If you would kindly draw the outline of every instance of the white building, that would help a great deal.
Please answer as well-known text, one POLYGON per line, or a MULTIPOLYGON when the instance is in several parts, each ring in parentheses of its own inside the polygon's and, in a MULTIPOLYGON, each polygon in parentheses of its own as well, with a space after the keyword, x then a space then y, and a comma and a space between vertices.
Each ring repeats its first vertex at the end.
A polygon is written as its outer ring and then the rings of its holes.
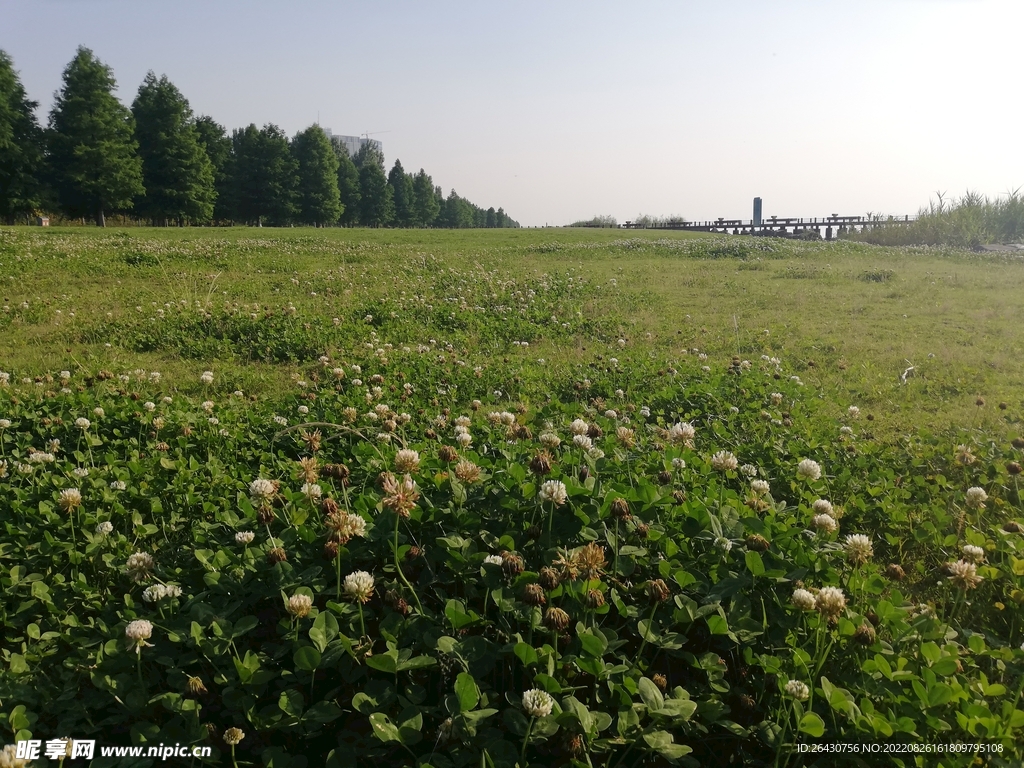
POLYGON ((336 135, 332 133, 331 129, 321 126, 322 129, 329 138, 338 138, 346 148, 350 157, 354 157, 365 144, 369 144, 383 154, 382 145, 381 141, 356 136, 336 135))

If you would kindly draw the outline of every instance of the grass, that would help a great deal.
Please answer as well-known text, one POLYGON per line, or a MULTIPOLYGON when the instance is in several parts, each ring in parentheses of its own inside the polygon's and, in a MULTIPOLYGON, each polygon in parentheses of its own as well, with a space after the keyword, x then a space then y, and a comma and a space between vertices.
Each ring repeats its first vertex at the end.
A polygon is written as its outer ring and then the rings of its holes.
MULTIPOLYGON (((0 316, 5 367, 29 375, 70 366, 139 366, 175 374, 195 371, 213 361, 243 388, 270 394, 288 386, 300 359, 286 359, 289 346, 300 356, 304 345, 283 326, 275 330, 278 352, 268 358, 255 349, 212 343, 184 348, 181 339, 203 329, 151 320, 157 307, 182 301, 218 312, 234 303, 280 309, 292 303, 303 322, 322 329, 336 316, 346 321, 418 291, 423 301, 413 323, 395 322, 380 337, 393 343, 418 343, 438 334, 472 352, 483 365, 489 355, 511 356, 521 367, 522 386, 508 381, 506 387, 538 398, 550 373, 593 364, 595 354, 680 359, 686 350, 698 349, 716 358, 726 354, 783 356, 837 411, 854 401, 873 414, 876 434, 894 436, 922 427, 938 429, 955 424, 981 424, 1005 430, 1019 418, 1024 388, 1024 325, 1018 295, 1024 264, 1010 256, 928 248, 886 248, 848 242, 816 243, 696 237, 686 234, 573 229, 477 231, 268 230, 264 229, 99 231, 87 229, 17 229, 0 233, 0 285, 10 311, 0 316), (457 329, 441 308, 456 290, 468 291, 487 303, 475 279, 535 281, 547 273, 584 284, 560 306, 574 314, 572 329, 544 328, 525 351, 503 336, 509 328, 475 322, 457 329), (904 384, 900 375, 911 366, 914 370, 904 384), (620 336, 629 344, 614 353, 620 336)), ((310 345, 321 343, 315 331, 305 334, 310 345)))
MULTIPOLYGON (((599 766, 804 765, 798 744, 969 743, 974 754, 927 757, 929 766, 1019 765, 1024 727, 1024 547, 1021 496, 1021 262, 998 253, 587 229, 472 231, 144 230, 104 231, 0 229, 0 728, 6 741, 76 735, 109 744, 180 743, 212 746, 213 762, 293 766, 599 766)), ((907 752, 871 764, 925 765, 907 752)))

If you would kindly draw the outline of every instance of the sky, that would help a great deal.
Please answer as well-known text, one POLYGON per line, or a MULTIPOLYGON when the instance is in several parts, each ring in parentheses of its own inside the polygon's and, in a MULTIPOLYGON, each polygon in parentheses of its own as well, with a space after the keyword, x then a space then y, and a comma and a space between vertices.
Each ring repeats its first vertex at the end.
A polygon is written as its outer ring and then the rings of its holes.
POLYGON ((65 66, 82 44, 113 68, 122 101, 129 105, 148 69, 169 76, 199 114, 208 114, 229 129, 273 122, 291 135, 315 122, 341 135, 369 133, 382 142, 389 169, 397 157, 408 172, 425 168, 436 184, 484 207, 500 207, 525 226, 561 225, 600 214, 625 222, 639 215, 750 219, 753 196, 761 196, 766 217, 914 213, 940 193, 953 198, 971 189, 994 198, 1024 186, 1022 0, 745 0, 634 2, 524 0, 323 2, 312 0, 176 0, 172 3, 116 0, 0 0, 0 47, 9 53, 44 123, 65 66))

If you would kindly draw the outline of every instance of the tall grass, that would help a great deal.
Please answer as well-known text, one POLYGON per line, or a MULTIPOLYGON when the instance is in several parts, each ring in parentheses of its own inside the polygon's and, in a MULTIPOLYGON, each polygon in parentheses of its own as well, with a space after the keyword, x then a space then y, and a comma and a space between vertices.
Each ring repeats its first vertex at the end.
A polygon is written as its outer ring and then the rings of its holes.
POLYGON ((992 200, 976 192, 968 192, 958 199, 948 200, 940 193, 937 201, 930 201, 928 207, 919 210, 916 220, 908 224, 894 222, 881 224, 846 236, 850 239, 882 245, 945 245, 957 247, 976 248, 984 244, 1019 242, 1024 241, 1024 199, 1017 188, 1003 197, 992 200))

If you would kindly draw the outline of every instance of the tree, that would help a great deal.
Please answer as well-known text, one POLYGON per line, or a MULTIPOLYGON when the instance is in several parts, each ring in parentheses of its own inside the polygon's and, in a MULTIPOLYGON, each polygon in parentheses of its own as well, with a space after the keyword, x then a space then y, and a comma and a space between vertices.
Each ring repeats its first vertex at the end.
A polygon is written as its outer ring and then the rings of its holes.
POLYGON ((421 168, 413 179, 413 193, 412 216, 414 225, 427 227, 433 224, 438 215, 440 208, 434 189, 431 177, 421 168))
POLYGON ((496 212, 493 206, 487 209, 486 214, 485 226, 489 228, 493 228, 497 227, 497 223, 496 212))
POLYGON ((470 228, 474 226, 474 214, 471 204, 459 197, 454 189, 453 189, 445 201, 444 208, 442 215, 443 226, 451 228, 470 228))
POLYGON ((291 145, 298 169, 298 197, 299 219, 303 223, 325 226, 336 222, 342 212, 338 182, 339 161, 325 132, 317 124, 296 135, 291 145))
POLYGON ((411 176, 405 173, 400 161, 396 159, 395 164, 388 176, 388 183, 392 191, 395 210, 395 225, 405 227, 412 225, 414 220, 413 204, 414 202, 413 181, 411 176))
POLYGON ((361 200, 358 170, 349 155, 347 149, 338 136, 331 136, 331 144, 338 161, 338 184, 340 201, 343 208, 340 220, 341 225, 353 226, 359 223, 360 204, 361 200))
POLYGON ((67 213, 77 216, 93 215, 98 226, 105 226, 105 212, 131 208, 135 198, 143 194, 142 163, 137 153, 138 146, 134 138, 134 120, 130 111, 121 104, 113 94, 116 85, 111 69, 98 60, 88 48, 80 47, 63 74, 64 86, 56 95, 49 122, 49 154, 61 206, 67 213))
POLYGON ((40 182, 43 156, 43 134, 33 111, 39 104, 28 99, 17 73, 13 68, 13 62, 6 52, 0 50, 0 217, 12 224, 16 216, 33 213, 41 204, 42 186, 40 182))
POLYGON ((136 209, 153 220, 166 226, 169 218, 178 222, 205 223, 212 219, 216 195, 213 165, 199 138, 188 102, 177 88, 164 75, 158 79, 151 70, 145 77, 132 106, 142 166, 145 196, 136 202, 136 209))
POLYGON ((235 131, 232 138, 233 160, 231 187, 232 206, 235 218, 262 226, 265 218, 271 224, 280 225, 288 223, 296 214, 295 191, 297 184, 297 164, 291 153, 287 138, 279 127, 269 124, 260 129, 251 123, 247 128, 235 131))
POLYGON ((361 204, 360 218, 362 223, 367 226, 378 227, 387 225, 393 221, 395 212, 392 190, 388 183, 381 166, 377 162, 364 161, 359 173, 361 204))
POLYGON ((382 152, 377 143, 372 141, 366 140, 361 144, 353 159, 356 168, 360 170, 367 164, 373 164, 378 166, 382 173, 385 166, 385 160, 382 152))
POLYGON ((230 194, 229 183, 232 160, 232 142, 224 127, 215 122, 212 117, 202 116, 196 120, 194 126, 199 144, 204 148, 212 166, 216 196, 213 215, 214 220, 222 221, 230 218, 230 194))

